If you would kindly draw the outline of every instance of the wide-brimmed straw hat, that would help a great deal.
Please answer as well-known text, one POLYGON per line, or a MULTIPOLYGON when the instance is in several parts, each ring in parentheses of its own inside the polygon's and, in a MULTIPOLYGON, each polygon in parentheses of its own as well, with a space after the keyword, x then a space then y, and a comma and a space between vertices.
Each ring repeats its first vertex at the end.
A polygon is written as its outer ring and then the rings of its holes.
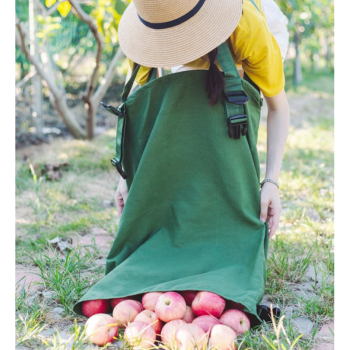
POLYGON ((242 14, 242 0, 134 0, 125 11, 120 21, 118 33, 120 46, 125 55, 133 61, 139 64, 150 67, 167 67, 185 64, 205 55, 228 39, 235 29, 242 14))

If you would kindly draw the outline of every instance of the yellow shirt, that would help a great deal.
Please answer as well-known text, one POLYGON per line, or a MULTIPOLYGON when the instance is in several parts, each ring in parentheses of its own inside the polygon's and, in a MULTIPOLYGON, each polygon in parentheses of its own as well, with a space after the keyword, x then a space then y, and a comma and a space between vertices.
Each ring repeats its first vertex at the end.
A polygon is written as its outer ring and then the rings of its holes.
MULTIPOLYGON (((249 77, 260 89, 265 96, 270 97, 275 96, 283 90, 284 86, 284 80, 283 63, 279 46, 268 28, 265 16, 261 9, 261 0, 254 0, 261 12, 259 12, 256 8, 249 0, 243 0, 243 13, 239 22, 235 30, 227 40, 228 45, 237 68, 242 67, 245 72, 249 77)), ((185 65, 186 66, 203 69, 209 69, 209 61, 207 55, 202 57, 185 65)), ((150 68, 141 66, 136 78, 137 83, 141 85, 147 83, 150 68)), ((131 67, 133 62, 129 60, 131 67)))

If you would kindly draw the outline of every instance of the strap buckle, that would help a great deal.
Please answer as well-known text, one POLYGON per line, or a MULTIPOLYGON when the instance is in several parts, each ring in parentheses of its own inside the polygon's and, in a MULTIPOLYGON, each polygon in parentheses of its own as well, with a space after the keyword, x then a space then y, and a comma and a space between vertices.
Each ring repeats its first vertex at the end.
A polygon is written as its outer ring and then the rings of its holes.
POLYGON ((228 132, 228 134, 230 138, 239 139, 241 134, 245 137, 248 131, 248 121, 247 116, 246 114, 242 114, 240 115, 232 116, 227 118, 228 132))
POLYGON ((103 102, 100 102, 100 103, 106 110, 115 115, 122 117, 126 116, 125 115, 120 109, 121 108, 116 108, 103 102))
POLYGON ((237 105, 242 105, 246 104, 249 100, 249 98, 243 90, 238 90, 240 91, 226 91, 225 94, 226 98, 228 101, 237 105))
POLYGON ((116 167, 116 168, 119 173, 123 178, 124 179, 128 178, 127 177, 126 173, 123 171, 120 161, 117 161, 116 158, 114 158, 110 159, 111 162, 114 167, 116 167))

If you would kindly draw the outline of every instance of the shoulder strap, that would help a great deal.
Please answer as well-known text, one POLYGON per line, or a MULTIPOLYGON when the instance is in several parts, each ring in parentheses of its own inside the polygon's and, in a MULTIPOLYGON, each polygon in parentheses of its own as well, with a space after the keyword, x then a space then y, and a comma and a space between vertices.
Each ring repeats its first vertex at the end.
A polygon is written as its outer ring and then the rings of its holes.
POLYGON ((260 13, 260 10, 254 0, 250 0, 250 1, 256 8, 260 13))
POLYGON ((136 78, 138 72, 140 68, 140 65, 137 65, 134 70, 130 78, 126 84, 125 85, 122 94, 122 102, 124 103, 126 100, 130 92, 136 78))
POLYGON ((249 99, 242 87, 242 81, 240 77, 234 61, 226 42, 223 42, 218 48, 218 53, 217 60, 223 72, 225 80, 225 100, 224 100, 226 115, 226 120, 228 128, 228 134, 230 138, 240 139, 241 133, 244 137, 247 133, 248 121, 244 105, 249 99))

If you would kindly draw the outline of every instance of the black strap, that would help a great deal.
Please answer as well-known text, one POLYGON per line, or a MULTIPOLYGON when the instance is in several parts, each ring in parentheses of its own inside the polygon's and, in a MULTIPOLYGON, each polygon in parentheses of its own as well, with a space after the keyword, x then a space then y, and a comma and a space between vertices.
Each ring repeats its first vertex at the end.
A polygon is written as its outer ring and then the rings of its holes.
POLYGON ((137 65, 134 70, 130 78, 126 84, 125 85, 122 94, 122 102, 125 102, 127 98, 128 97, 135 80, 138 72, 140 68, 140 65, 137 65))

